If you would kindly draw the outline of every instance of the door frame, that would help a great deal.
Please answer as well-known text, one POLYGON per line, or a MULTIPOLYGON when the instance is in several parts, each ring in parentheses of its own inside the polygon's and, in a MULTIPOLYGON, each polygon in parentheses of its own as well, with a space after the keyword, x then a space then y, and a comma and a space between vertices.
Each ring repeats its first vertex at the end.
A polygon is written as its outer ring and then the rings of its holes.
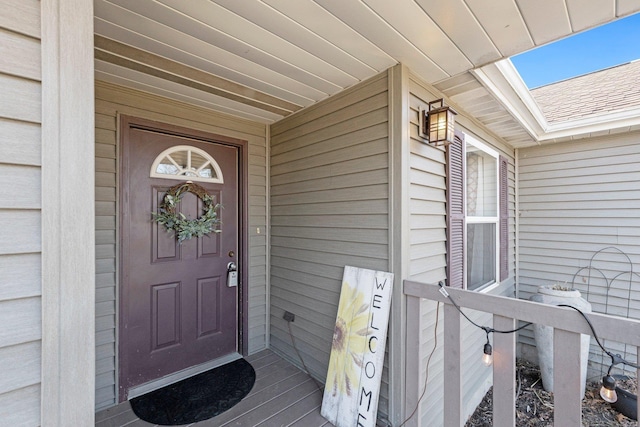
POLYGON ((123 219, 127 214, 124 209, 123 201, 129 199, 129 177, 125 172, 129 167, 129 148, 130 132, 131 128, 157 132, 172 136, 185 137, 199 141, 226 145, 236 148, 238 152, 238 259, 239 263, 238 296, 238 327, 237 352, 245 357, 248 353, 248 263, 249 259, 248 248, 248 199, 248 141, 152 120, 119 114, 118 156, 118 214, 116 227, 118 247, 118 262, 117 313, 116 341, 118 350, 116 356, 116 384, 119 403, 127 400, 126 392, 121 386, 121 377, 128 373, 127 358, 122 356, 124 349, 122 343, 126 343, 126 332, 121 326, 125 320, 126 310, 122 307, 123 301, 128 300, 122 296, 127 291, 123 287, 123 283, 128 282, 127 276, 128 272, 123 267, 128 256, 124 246, 125 233, 122 229, 123 219))

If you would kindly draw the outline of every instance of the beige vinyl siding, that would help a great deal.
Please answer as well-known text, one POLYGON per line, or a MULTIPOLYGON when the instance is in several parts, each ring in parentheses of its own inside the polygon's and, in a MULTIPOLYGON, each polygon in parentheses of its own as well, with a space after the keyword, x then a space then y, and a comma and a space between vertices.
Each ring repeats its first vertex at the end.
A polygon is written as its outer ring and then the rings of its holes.
MULTIPOLYGON (((573 277, 581 267, 586 267, 594 253, 612 245, 629 255, 635 272, 640 274, 640 169, 640 132, 634 132, 519 150, 520 268, 519 292, 521 298, 528 298, 540 286, 566 282, 586 294, 587 289, 586 276, 580 276, 573 284, 573 277)), ((625 275, 612 284, 612 289, 617 288, 618 298, 610 298, 608 312, 625 316, 629 305, 631 318, 640 318, 640 304, 637 293, 640 288, 640 277, 633 277, 634 294, 628 300, 629 276, 625 275)), ((594 264, 610 280, 619 273, 630 270, 624 257, 614 251, 608 251, 596 259, 594 264)), ((605 294, 606 283, 593 271, 589 292, 594 311, 605 312, 604 298, 595 294, 605 294)), ((600 376, 601 363, 608 365, 608 359, 601 360, 592 339, 592 351, 589 376, 600 376)), ((520 336, 520 342, 526 347, 535 344, 531 330, 520 336)), ((607 347, 622 349, 614 343, 607 343, 607 347)))
MULTIPOLYGON (((409 88, 410 141, 409 204, 409 279, 434 284, 446 278, 446 186, 445 149, 426 144, 419 134, 419 109, 427 107, 428 102, 443 97, 437 91, 421 81, 419 77, 410 73, 409 88)), ((436 331, 436 304, 423 299, 420 310, 421 340, 418 346, 421 367, 426 367, 435 345, 435 351, 429 363, 429 376, 425 378, 426 370, 419 373, 420 392, 427 381, 427 390, 421 403, 418 417, 422 425, 443 425, 443 397, 440 391, 444 385, 443 358, 443 308, 440 306, 438 327, 436 331)), ((465 415, 471 415, 491 384, 491 370, 480 363, 483 346, 486 341, 485 333, 463 319, 462 327, 463 353, 463 384, 465 408, 465 415)), ((459 111, 456 127, 473 134, 482 141, 491 146, 509 159, 509 279, 490 292, 499 295, 513 296, 515 261, 515 164, 512 150, 459 111)), ((491 316, 484 313, 468 311, 470 318, 480 324, 491 326, 491 316)))
POLYGON ((96 107, 95 122, 95 152, 96 160, 95 164, 96 256, 96 403, 96 409, 107 407, 115 403, 116 389, 116 345, 117 305, 116 292, 117 275, 116 268, 117 258, 116 245, 117 239, 116 224, 117 212, 116 208, 117 180, 117 155, 116 116, 98 112, 96 107))
MULTIPOLYGON (((286 322, 282 318, 285 310, 297 315, 291 326, 299 352, 312 375, 324 381, 328 365, 344 266, 348 265, 385 271, 389 269, 388 229, 389 225, 388 100, 388 73, 384 73, 271 126, 271 212, 272 218, 271 241, 271 348, 300 366, 300 361, 294 351, 286 322)), ((384 413, 387 409, 388 381, 385 375, 379 410, 384 413)))
POLYGON ((249 340, 248 353, 254 353, 266 348, 267 321, 266 317, 267 291, 266 267, 267 263, 266 235, 267 229, 267 168, 266 125, 230 117, 198 107, 178 102, 104 82, 96 82, 96 138, 95 142, 96 200, 96 410, 102 409, 116 404, 117 352, 117 288, 118 278, 117 185, 118 181, 117 124, 118 114, 134 116, 245 140, 249 141, 249 311, 248 316, 249 340))
POLYGON ((0 380, 0 418, 2 425, 16 425, 35 426, 40 424, 41 342, 41 194, 41 85, 40 2, 34 1, 0 0, 0 67, 0 171, 0 225, 4 231, 0 248, 0 365, 4 367, 0 380))

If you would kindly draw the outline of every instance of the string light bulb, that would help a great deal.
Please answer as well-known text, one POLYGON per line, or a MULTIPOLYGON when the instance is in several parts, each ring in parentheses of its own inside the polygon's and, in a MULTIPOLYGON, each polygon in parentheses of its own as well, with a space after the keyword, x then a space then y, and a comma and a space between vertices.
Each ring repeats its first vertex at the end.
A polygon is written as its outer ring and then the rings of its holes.
POLYGON ((487 367, 491 366, 493 361, 492 351, 492 347, 490 343, 488 341, 484 346, 482 361, 487 367))
POLYGON ((640 370, 640 365, 625 360, 620 354, 615 354, 607 350, 601 345, 597 336, 593 330, 593 328, 590 323, 592 331, 598 343, 603 350, 611 359, 611 363, 606 374, 602 380, 602 386, 600 390, 600 395, 607 403, 614 403, 619 399, 616 390, 617 386, 615 378, 611 374, 614 367, 619 364, 630 366, 640 370))
POLYGON ((600 390, 600 396, 607 402, 611 403, 615 403, 618 399, 616 391, 616 381, 609 373, 603 377, 602 382, 602 386, 600 390))

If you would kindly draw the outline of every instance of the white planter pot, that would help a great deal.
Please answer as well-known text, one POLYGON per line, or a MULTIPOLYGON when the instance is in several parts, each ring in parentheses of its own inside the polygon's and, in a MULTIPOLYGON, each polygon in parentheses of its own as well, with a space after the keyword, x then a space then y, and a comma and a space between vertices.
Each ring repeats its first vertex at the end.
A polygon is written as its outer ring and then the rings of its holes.
MULTIPOLYGON (((553 392, 553 328, 545 325, 535 324, 533 326, 540 369, 544 389, 549 392, 553 392)), ((580 291, 574 290, 557 290, 549 287, 542 286, 538 288, 538 293, 530 297, 531 301, 553 305, 569 305, 578 309, 585 313, 591 312, 591 304, 581 297, 580 291)), ((581 371, 581 397, 584 397, 586 381, 590 341, 590 335, 581 334, 581 341, 580 357, 581 371)))

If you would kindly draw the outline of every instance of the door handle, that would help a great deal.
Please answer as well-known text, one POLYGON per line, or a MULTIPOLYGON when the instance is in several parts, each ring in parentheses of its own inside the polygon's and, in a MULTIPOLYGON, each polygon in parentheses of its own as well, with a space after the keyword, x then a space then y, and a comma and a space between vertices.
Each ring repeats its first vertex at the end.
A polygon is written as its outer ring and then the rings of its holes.
POLYGON ((235 262, 229 262, 227 265, 227 286, 230 287, 237 287, 238 283, 237 272, 237 266, 235 262))

